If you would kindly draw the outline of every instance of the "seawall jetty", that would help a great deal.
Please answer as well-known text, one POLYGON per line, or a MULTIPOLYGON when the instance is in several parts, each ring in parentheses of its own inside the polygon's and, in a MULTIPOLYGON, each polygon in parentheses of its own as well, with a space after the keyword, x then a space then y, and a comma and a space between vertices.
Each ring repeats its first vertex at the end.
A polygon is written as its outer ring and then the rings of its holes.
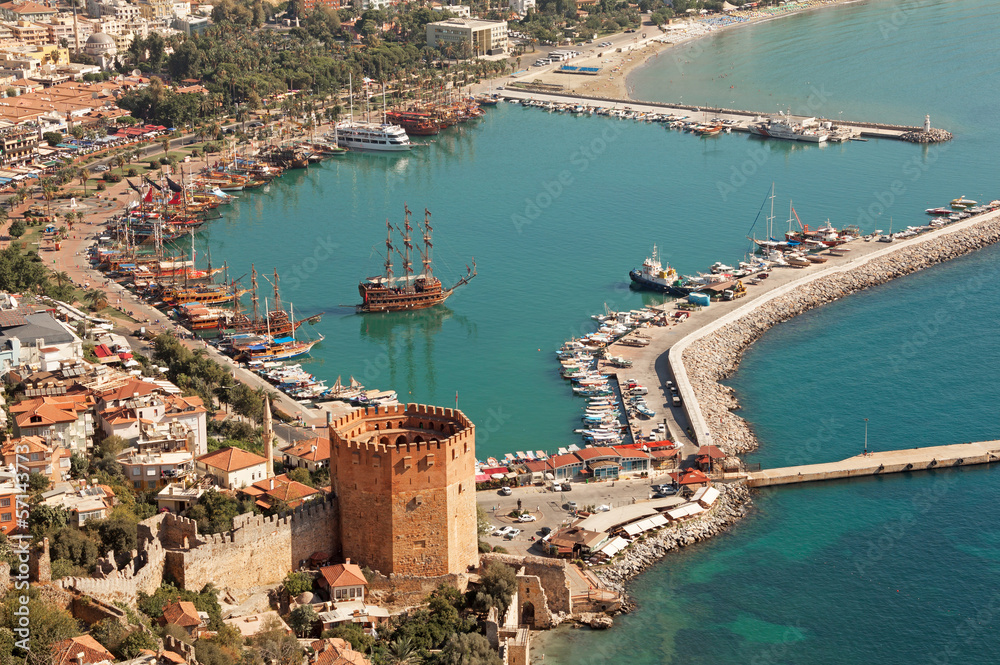
POLYGON ((704 517, 673 528, 665 528, 634 544, 612 563, 593 570, 596 575, 606 587, 615 591, 625 598, 622 608, 626 611, 632 608, 624 589, 626 581, 637 575, 671 551, 705 540, 720 533, 747 514, 752 505, 749 491, 742 481, 725 485, 715 485, 722 493, 712 510, 704 517))
MULTIPOLYGON (((731 411, 739 406, 731 388, 718 384, 737 369, 744 350, 772 326, 825 303, 971 252, 1000 241, 1000 214, 994 211, 929 234, 893 244, 863 259, 821 272, 790 284, 757 303, 751 303, 675 344, 670 351, 671 365, 680 387, 686 388, 686 407, 702 445, 714 444, 731 454, 746 453, 757 448, 757 440, 748 423, 731 411)), ((970 287, 956 284, 956 294, 970 287)))

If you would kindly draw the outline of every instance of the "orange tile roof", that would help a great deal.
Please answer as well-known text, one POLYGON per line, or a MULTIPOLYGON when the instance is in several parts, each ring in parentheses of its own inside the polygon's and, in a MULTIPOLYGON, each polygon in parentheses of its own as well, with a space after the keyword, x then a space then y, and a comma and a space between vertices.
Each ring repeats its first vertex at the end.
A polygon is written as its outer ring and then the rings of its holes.
POLYGON ((619 457, 620 455, 613 449, 609 447, 590 447, 574 452, 579 459, 586 461, 602 457, 619 457))
POLYGON ((163 618, 166 624, 175 624, 184 627, 196 626, 200 625, 201 621, 196 608, 192 602, 186 601, 176 601, 163 608, 163 618))
POLYGON ((357 564, 347 563, 325 567, 320 569, 320 573, 329 587, 333 588, 358 585, 367 586, 367 581, 363 573, 357 564))
POLYGON ((63 395, 59 396, 49 396, 25 400, 14 405, 9 409, 15 414, 15 419, 19 427, 33 427, 72 422, 78 419, 79 413, 90 408, 87 395, 63 395))
POLYGON ((284 454, 296 457, 307 461, 318 462, 329 460, 330 456, 330 439, 319 437, 314 438, 302 441, 295 445, 282 451, 284 454), (316 451, 312 450, 315 445, 316 451))
POLYGON ((113 662, 115 658, 112 653, 99 643, 91 636, 86 634, 81 636, 63 640, 52 645, 52 665, 71 665, 78 654, 83 653, 83 664, 89 664, 98 663, 106 660, 113 662))
POLYGON ((320 493, 320 491, 288 478, 287 474, 282 474, 270 479, 264 479, 253 484, 242 491, 252 497, 266 497, 272 500, 279 500, 287 503, 291 507, 296 507, 306 498, 320 493), (270 487, 273 480, 273 489, 270 487))
POLYGON ((314 641, 311 645, 314 652, 309 665, 370 665, 370 661, 361 653, 353 650, 345 640, 338 638, 326 638, 328 639, 314 641))
POLYGON ((152 394, 160 390, 158 386, 149 382, 134 379, 119 388, 107 391, 101 394, 101 399, 106 402, 127 400, 134 397, 152 394))
POLYGON ((267 460, 263 457, 239 448, 230 447, 200 456, 197 461, 208 466, 228 472, 239 470, 262 464, 266 464, 267 460))

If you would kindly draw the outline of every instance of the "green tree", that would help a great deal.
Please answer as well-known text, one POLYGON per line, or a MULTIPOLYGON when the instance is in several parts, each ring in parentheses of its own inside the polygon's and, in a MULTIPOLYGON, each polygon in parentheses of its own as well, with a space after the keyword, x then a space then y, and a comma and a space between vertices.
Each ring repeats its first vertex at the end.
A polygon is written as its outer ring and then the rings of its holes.
POLYGON ((47 142, 49 146, 54 147, 58 145, 63 142, 63 133, 56 131, 51 131, 43 133, 42 138, 47 142))
POLYGON ((96 529, 100 539, 100 547, 102 555, 106 555, 110 550, 119 553, 126 553, 137 547, 137 525, 138 521, 135 516, 120 507, 114 511, 111 517, 101 520, 88 522, 88 528, 96 529))
POLYGON ((481 576, 481 586, 475 597, 474 604, 477 609, 482 612, 488 611, 490 607, 496 607, 502 617, 506 610, 517 588, 516 574, 512 568, 499 562, 490 562, 481 576))
POLYGON ((302 659, 302 648, 293 635, 289 635, 276 617, 271 616, 266 619, 259 632, 252 637, 252 644, 259 652, 264 662, 270 665, 298 665, 302 659))
POLYGON ((497 653, 493 650, 485 636, 477 633, 465 633, 452 635, 446 643, 437 660, 438 665, 501 665, 502 663, 497 653))
POLYGON ((12 631, 19 626, 19 614, 14 614, 21 606, 21 596, 28 596, 27 611, 31 621, 28 652, 16 647, 11 654, 21 663, 26 662, 31 665, 51 665, 51 648, 54 643, 80 635, 75 619, 67 611, 46 602, 40 596, 37 587, 32 586, 17 593, 8 593, 0 610, 0 628, 12 631))
POLYGON ((127 659, 132 659, 138 657, 143 650, 147 650, 156 651, 159 645, 158 640, 151 634, 143 630, 136 629, 132 631, 122 642, 117 653, 120 658, 127 659))
POLYGON ((24 235, 26 228, 25 222, 21 219, 17 219, 9 226, 8 234, 12 239, 17 239, 24 235))
POLYGON ((318 619, 318 615, 311 605, 302 605, 293 610, 289 615, 288 624, 297 635, 302 636, 308 636, 312 631, 314 625, 318 619))
POLYGON ((303 572, 290 572, 286 577, 283 583, 284 588, 292 598, 294 598, 307 591, 311 590, 313 586, 313 578, 309 573, 303 572))
POLYGON ((311 478, 308 470, 304 468, 296 468, 287 472, 287 476, 290 480, 301 483, 309 486, 311 482, 311 478))
POLYGON ((28 480, 28 485, 30 493, 40 493, 49 489, 51 483, 50 478, 40 473, 30 473, 28 480))

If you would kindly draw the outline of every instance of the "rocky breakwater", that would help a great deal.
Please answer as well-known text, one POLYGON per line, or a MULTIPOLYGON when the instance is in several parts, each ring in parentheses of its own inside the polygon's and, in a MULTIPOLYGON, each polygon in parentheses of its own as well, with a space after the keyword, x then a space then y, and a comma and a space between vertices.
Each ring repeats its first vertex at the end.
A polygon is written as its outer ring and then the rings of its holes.
POLYGON ((971 252, 1000 241, 1000 216, 994 216, 972 226, 901 248, 884 256, 874 258, 855 268, 815 279, 789 293, 773 299, 750 311, 746 315, 693 343, 683 352, 684 365, 704 418, 711 430, 716 445, 732 456, 756 450, 757 440, 747 422, 732 412, 740 407, 732 389, 718 383, 735 372, 745 350, 770 327, 820 305, 836 300, 850 294, 971 252))
POLYGON ((631 605, 625 593, 625 583, 671 551, 705 540, 720 533, 747 513, 752 504, 748 489, 742 481, 726 485, 715 485, 722 493, 710 511, 702 517, 680 524, 667 527, 636 542, 609 564, 594 570, 595 575, 600 579, 604 586, 619 593, 623 597, 622 611, 630 611, 631 605))
POLYGON ((952 133, 942 129, 933 128, 929 130, 920 129, 913 131, 907 132, 899 136, 899 140, 923 144, 950 141, 953 137, 952 133))

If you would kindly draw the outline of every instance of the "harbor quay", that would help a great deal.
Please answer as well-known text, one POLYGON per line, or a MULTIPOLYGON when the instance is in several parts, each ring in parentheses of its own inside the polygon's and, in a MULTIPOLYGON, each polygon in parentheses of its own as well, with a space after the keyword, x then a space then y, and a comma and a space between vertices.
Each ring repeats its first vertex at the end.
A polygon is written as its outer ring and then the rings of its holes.
POLYGON ((1000 441, 989 441, 865 453, 835 462, 776 468, 749 473, 748 482, 749 487, 763 487, 830 480, 834 480, 973 465, 987 464, 1000 461, 1000 441))
MULTIPOLYGON (((508 102, 520 102, 525 99, 537 103, 558 105, 562 104, 581 105, 586 108, 611 110, 644 114, 668 114, 685 117, 692 121, 706 123, 719 119, 732 132, 751 133, 751 125, 776 115, 776 113, 684 104, 672 104, 637 100, 587 96, 564 92, 508 88, 502 91, 502 97, 508 102)), ((894 125, 882 123, 837 120, 790 114, 782 117, 791 124, 800 124, 806 121, 830 123, 839 140, 864 140, 868 138, 892 139, 924 143, 951 139, 951 134, 943 130, 918 126, 894 125)))
POLYGON ((746 423, 732 412, 738 406, 731 389, 718 384, 736 369, 743 351, 771 326, 824 303, 970 252, 1000 240, 1000 211, 991 211, 906 239, 887 243, 859 240, 848 243, 848 256, 832 258, 825 264, 802 268, 800 274, 793 268, 775 269, 761 286, 749 288, 743 301, 724 302, 694 314, 686 325, 694 324, 688 335, 668 347, 669 368, 683 401, 683 408, 699 446, 715 445, 733 456, 757 449, 757 441, 746 423))

